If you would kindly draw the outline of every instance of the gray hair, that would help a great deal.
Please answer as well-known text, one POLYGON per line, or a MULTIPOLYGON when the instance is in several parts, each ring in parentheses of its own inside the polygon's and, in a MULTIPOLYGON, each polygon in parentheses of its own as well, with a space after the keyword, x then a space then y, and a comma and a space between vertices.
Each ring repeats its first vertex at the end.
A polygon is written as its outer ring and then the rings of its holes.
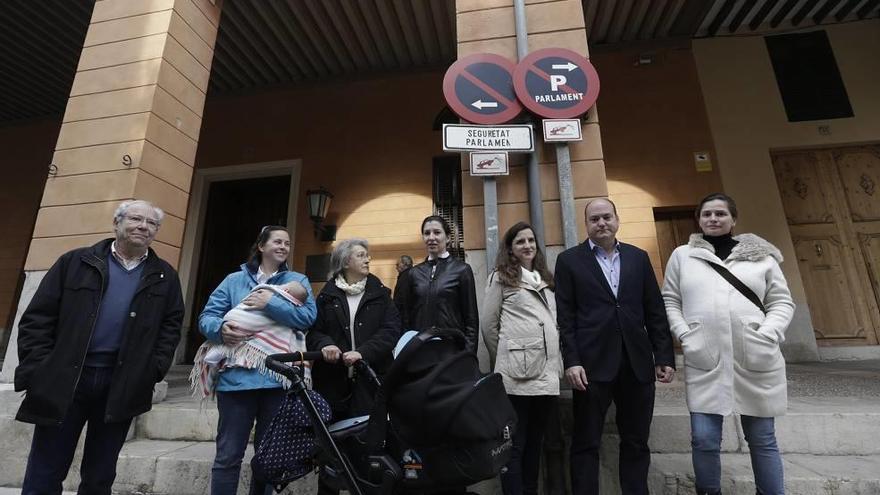
POLYGON ((165 215, 164 211, 150 202, 145 200, 134 200, 125 201, 118 206, 114 213, 113 218, 114 223, 119 223, 123 218, 131 207, 140 205, 149 207, 153 209, 156 216, 157 222, 161 225, 165 215))
POLYGON ((332 279, 342 273, 352 254, 354 247, 360 246, 369 251, 368 241, 361 238, 353 238, 340 241, 334 248, 331 254, 330 261, 330 278, 332 279))

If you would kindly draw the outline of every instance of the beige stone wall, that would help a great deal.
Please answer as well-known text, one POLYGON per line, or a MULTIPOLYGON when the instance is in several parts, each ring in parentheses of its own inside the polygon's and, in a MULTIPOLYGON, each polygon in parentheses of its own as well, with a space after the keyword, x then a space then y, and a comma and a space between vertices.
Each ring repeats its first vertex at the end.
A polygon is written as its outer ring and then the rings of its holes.
MULTIPOLYGON (((456 5, 457 19, 458 57, 476 53, 495 53, 517 62, 513 0, 457 0, 456 5)), ((587 40, 584 25, 582 2, 575 0, 526 1, 526 10, 529 50, 554 47, 567 48, 588 56, 587 40)), ((599 126, 596 112, 591 110, 583 125, 584 141, 571 144, 572 173, 574 185, 575 209, 580 212, 589 198, 608 195, 599 126)), ((540 141, 540 120, 536 132, 538 160, 540 169, 545 229, 545 241, 547 245, 563 245, 555 148, 540 141)), ((502 232, 516 221, 529 219, 525 155, 510 155, 514 158, 510 176, 498 177, 499 228, 502 232)), ((463 163, 463 175, 465 246, 468 250, 485 249, 485 229, 483 213, 482 179, 469 176, 467 159, 463 163)), ((586 237, 583 222, 579 221, 579 239, 586 237)))
POLYGON ((771 161, 771 151, 809 147, 827 147, 880 141, 880 101, 877 90, 880 77, 880 62, 876 48, 880 43, 880 20, 824 26, 827 33, 854 112, 854 117, 820 122, 788 123, 764 42, 761 37, 707 39, 694 41, 694 51, 706 105, 717 151, 721 176, 725 190, 737 199, 740 211, 739 230, 759 233, 779 247, 788 261, 782 267, 800 309, 791 328, 802 328, 795 336, 808 344, 813 335, 806 308, 806 299, 771 161), (818 132, 818 125, 829 125, 831 135, 823 135, 818 132))
POLYGON ((685 41, 662 45, 608 49, 591 55, 602 82, 602 90, 598 102, 602 119, 602 141, 610 197, 617 203, 621 220, 620 239, 645 249, 649 254, 658 279, 662 279, 661 266, 666 260, 660 259, 654 222, 654 208, 693 206, 706 194, 722 189, 715 153, 690 42, 685 41), (693 153, 707 151, 713 159, 712 171, 701 172, 696 170, 693 153), (635 65, 639 55, 646 52, 651 54, 653 62, 647 65, 635 65))
MULTIPOLYGON (((880 78, 880 61, 875 48, 880 45, 880 20, 825 26, 855 117, 818 122, 788 122, 764 42, 762 37, 705 39, 694 41, 694 51, 716 147, 721 176, 726 191, 739 199, 741 214, 738 228, 760 233, 779 246, 786 258, 794 260, 794 255, 771 161, 771 150, 810 147, 827 147, 880 141, 880 102, 877 82, 880 78), (818 125, 830 125, 831 135, 820 135, 818 125)), ((799 281, 796 263, 786 263, 786 274, 789 279, 799 281)))
POLYGON ((12 126, 0 127, 0 173, 5 179, 0 184, 0 232, 4 233, 0 239, 0 349, 5 338, 3 332, 11 327, 19 285, 23 277, 22 271, 37 212, 52 158, 52 152, 61 124, 56 118, 12 126))
POLYGON ((421 220, 432 212, 432 158, 444 154, 440 132, 432 129, 434 120, 445 104, 441 90, 443 71, 430 71, 355 81, 336 82, 208 100, 205 113, 205 121, 196 162, 199 168, 216 167, 294 159, 303 160, 299 191, 291 191, 298 203, 293 254, 293 269, 304 271, 305 256, 330 252, 334 244, 318 242, 314 239, 305 201, 305 191, 323 185, 334 194, 326 223, 338 225, 337 239, 364 237, 371 243, 371 271, 393 288, 396 278, 395 263, 400 254, 408 254, 417 259, 425 255, 418 228, 421 220))
POLYGON ((111 213, 120 201, 137 197, 153 201, 168 213, 154 245, 159 254, 174 265, 178 261, 192 173, 220 11, 210 0, 104 0, 96 3, 52 160, 58 167, 58 173, 46 182, 25 267, 27 271, 46 269, 66 250, 92 243, 111 234, 111 213))

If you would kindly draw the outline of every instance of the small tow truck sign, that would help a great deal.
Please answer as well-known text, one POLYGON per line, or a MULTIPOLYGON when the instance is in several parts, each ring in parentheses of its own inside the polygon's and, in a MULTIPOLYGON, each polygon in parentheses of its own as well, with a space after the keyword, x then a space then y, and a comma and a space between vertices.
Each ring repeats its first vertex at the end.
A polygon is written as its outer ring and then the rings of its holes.
POLYGON ((443 150, 448 151, 493 151, 530 152, 534 150, 534 139, 532 125, 500 125, 490 126, 451 124, 443 124, 443 150))
POLYGON ((559 142, 578 141, 582 140, 581 121, 578 119, 545 119, 542 121, 544 136, 544 141, 549 142, 559 142))
POLYGON ((473 176, 484 176, 509 175, 508 160, 508 152, 474 152, 470 154, 470 174, 473 176))

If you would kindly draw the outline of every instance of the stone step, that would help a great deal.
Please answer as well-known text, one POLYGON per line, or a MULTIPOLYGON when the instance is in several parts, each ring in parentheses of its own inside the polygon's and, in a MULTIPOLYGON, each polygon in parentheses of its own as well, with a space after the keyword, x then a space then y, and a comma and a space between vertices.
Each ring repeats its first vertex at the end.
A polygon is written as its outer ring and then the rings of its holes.
MULTIPOLYGON (((830 399, 794 399, 790 401, 789 412, 776 420, 776 430, 780 448, 787 453, 823 455, 880 455, 880 442, 874 440, 880 436, 880 400, 851 397, 830 399)), ((655 409, 650 442, 652 451, 660 453, 690 453, 690 415, 684 406, 658 405, 655 409)), ((734 421, 733 416, 724 419, 722 438, 722 450, 726 452, 748 452, 748 447, 738 420, 734 421)))
MULTIPOLYGON (((791 399, 789 414, 777 419, 777 435, 783 452, 822 455, 880 455, 880 443, 871 439, 880 438, 880 399, 851 398, 831 398, 791 399)), ((141 438, 178 441, 211 441, 215 439, 218 416, 215 402, 207 401, 202 404, 189 400, 167 402, 155 405, 153 410, 139 417, 136 423, 136 437, 141 438)), ((650 444, 653 452, 664 453, 690 453, 690 416, 684 404, 662 402, 655 407, 650 444)), ((747 445, 737 421, 726 418, 724 424, 722 450, 726 452, 747 452, 747 445)), ((614 432, 613 407, 608 414, 608 432, 614 432)))
POLYGON ((160 440, 187 441, 215 441, 219 416, 216 406, 216 402, 206 401, 200 404, 192 401, 180 403, 162 403, 154 405, 152 410, 136 418, 136 437, 141 438, 160 440))
MULTIPOLYGON (((117 466, 117 476, 113 490, 114 494, 191 495, 203 495, 209 493, 212 461, 215 453, 214 442, 157 441, 140 439, 127 442, 121 452, 117 466)), ((12 487, 20 486, 26 459, 4 459, 0 486, 12 487), (18 473, 9 477, 10 472, 18 473)), ((281 493, 288 495, 310 495, 316 492, 316 476, 312 474, 290 485, 281 493)), ((246 493, 250 480, 249 462, 252 453, 248 452, 242 466, 238 493, 246 493)), ((79 455, 64 483, 64 490, 76 490, 80 480, 78 471, 79 455)))
MULTIPOLYGON (((124 493, 141 493, 177 495, 200 495, 209 493, 212 462, 215 454, 215 446, 213 442, 196 442, 162 441, 140 439, 126 443, 120 456, 118 467, 118 475, 113 492, 124 493)), ((316 493, 316 476, 310 475, 288 486, 282 493, 289 495, 303 495, 316 493)), ((250 460, 252 453, 250 447, 243 463, 238 493, 246 493, 250 481, 250 460)))
MULTIPOLYGON (((784 454, 785 493, 801 495, 863 495, 880 493, 880 455, 860 456, 822 456, 799 454, 784 454)), ((693 469, 690 454, 653 454, 649 477, 649 487, 652 495, 692 495, 694 491, 693 469)), ((754 495, 756 491, 748 454, 722 454, 722 492, 726 495, 754 495)), ((603 481, 617 486, 612 476, 605 475, 603 481)))

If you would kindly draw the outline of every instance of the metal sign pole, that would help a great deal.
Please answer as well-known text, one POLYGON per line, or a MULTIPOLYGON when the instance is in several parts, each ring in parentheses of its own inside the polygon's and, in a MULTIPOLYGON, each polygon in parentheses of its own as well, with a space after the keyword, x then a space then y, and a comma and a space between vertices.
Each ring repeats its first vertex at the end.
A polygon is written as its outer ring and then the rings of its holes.
POLYGON ((496 178, 493 176, 483 178, 484 212, 484 219, 486 235, 486 252, 487 274, 492 272, 495 266, 498 249, 498 214, 496 178))
POLYGON ((569 147, 568 142, 556 143, 556 150, 561 212, 564 244, 566 249, 573 247, 578 244, 573 190, 571 166, 569 147))
MULTIPOLYGON (((536 153, 529 153, 527 169, 528 197, 530 221, 538 244, 541 251, 546 253, 545 238, 545 232, 541 192, 540 175, 536 153)), ((514 7, 517 54, 519 61, 528 55, 528 38, 524 0, 514 0, 514 7)))

